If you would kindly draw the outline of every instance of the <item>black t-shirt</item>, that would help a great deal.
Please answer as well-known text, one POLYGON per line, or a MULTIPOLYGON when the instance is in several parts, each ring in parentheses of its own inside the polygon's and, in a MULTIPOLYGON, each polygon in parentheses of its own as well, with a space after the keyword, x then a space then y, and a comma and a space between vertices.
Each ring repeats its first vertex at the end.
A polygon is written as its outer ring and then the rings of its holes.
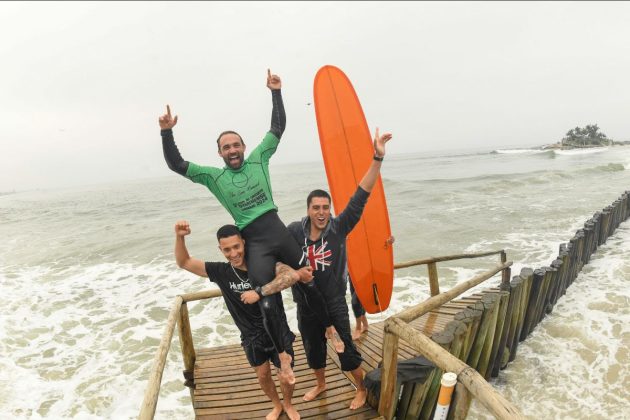
POLYGON ((251 341, 266 333, 264 329, 262 314, 258 304, 245 304, 240 299, 242 292, 253 290, 254 288, 248 278, 248 272, 233 268, 229 263, 217 262, 206 262, 205 265, 206 272, 210 280, 218 285, 222 292, 225 303, 236 325, 241 333, 241 341, 243 346, 249 345, 251 341))

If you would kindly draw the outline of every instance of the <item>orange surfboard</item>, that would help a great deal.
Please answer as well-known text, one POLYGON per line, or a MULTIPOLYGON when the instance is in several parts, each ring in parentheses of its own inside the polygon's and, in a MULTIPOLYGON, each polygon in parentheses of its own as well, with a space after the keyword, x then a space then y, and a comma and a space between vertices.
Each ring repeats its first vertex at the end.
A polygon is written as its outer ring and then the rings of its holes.
MULTIPOLYGON (((370 132, 359 100, 349 79, 339 68, 328 65, 321 68, 316 74, 314 84, 314 101, 321 147, 334 208, 337 214, 344 209, 373 160, 374 151, 370 132)), ((360 220, 348 237, 347 244, 348 266, 352 282, 358 297, 367 312, 373 314, 387 309, 390 303, 393 285, 393 249, 386 241, 391 235, 388 213, 382 182, 379 176, 360 220)))

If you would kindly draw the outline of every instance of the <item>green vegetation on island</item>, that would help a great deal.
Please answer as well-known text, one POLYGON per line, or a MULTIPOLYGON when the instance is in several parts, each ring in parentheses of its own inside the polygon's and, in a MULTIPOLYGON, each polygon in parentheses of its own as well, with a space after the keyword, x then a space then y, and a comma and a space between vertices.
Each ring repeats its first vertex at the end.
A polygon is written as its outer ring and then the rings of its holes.
POLYGON ((608 146, 613 144, 613 140, 608 138, 604 133, 599 131, 597 124, 587 125, 584 128, 576 127, 568 131, 565 136, 561 141, 562 148, 574 148, 595 147, 608 146))
POLYGON ((541 147, 543 149, 562 149, 589 148, 610 146, 617 145, 629 145, 630 141, 615 141, 602 132, 600 130, 597 124, 587 125, 583 128, 577 127, 570 129, 566 134, 559 142, 541 147))

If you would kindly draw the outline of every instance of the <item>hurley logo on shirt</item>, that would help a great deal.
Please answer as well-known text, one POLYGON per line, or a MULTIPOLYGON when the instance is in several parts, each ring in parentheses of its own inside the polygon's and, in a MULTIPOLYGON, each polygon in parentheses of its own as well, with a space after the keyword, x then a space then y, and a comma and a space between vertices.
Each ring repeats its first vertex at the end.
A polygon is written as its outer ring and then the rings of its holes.
POLYGON ((229 282, 229 286, 232 291, 239 294, 252 289, 251 283, 248 282, 250 281, 244 281, 242 279, 240 283, 233 282, 229 282))

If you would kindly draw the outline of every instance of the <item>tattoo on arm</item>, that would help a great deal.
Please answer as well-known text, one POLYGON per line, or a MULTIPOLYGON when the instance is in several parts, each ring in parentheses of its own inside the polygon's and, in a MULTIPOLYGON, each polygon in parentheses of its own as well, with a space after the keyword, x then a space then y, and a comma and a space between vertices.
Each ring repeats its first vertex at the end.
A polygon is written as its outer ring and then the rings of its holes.
POLYGON ((262 287, 262 291, 264 296, 268 296, 275 293, 279 292, 295 284, 297 280, 293 279, 291 275, 291 268, 286 265, 279 263, 276 267, 277 276, 273 280, 262 287))

